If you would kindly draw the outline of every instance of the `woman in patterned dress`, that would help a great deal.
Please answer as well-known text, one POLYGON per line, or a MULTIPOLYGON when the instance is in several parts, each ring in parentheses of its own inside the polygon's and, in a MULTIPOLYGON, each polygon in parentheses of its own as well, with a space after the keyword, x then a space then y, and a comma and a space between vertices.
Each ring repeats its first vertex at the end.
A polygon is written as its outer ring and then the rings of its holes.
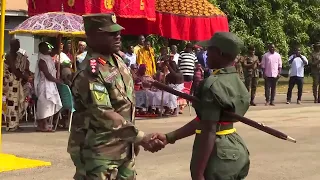
POLYGON ((11 131, 22 130, 19 126, 19 122, 22 118, 23 114, 25 110, 25 95, 23 85, 25 85, 28 80, 29 74, 29 63, 28 58, 25 52, 20 51, 20 43, 18 39, 12 39, 10 42, 10 51, 6 54, 5 58, 4 69, 4 80, 6 87, 8 90, 6 94, 6 100, 7 108, 6 112, 7 124, 7 131, 11 131))

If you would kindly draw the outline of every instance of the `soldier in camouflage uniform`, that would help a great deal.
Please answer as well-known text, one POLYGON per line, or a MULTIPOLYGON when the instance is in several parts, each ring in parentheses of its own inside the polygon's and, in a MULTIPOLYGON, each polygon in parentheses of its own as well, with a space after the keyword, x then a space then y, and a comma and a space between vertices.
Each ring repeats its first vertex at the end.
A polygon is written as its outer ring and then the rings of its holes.
POLYGON ((197 89, 195 96, 201 101, 193 103, 198 117, 184 126, 174 131, 167 134, 157 134, 156 137, 166 143, 174 144, 178 140, 196 134, 194 142, 190 168, 192 180, 244 180, 248 174, 250 165, 249 152, 242 138, 236 133, 236 129, 233 126, 234 119, 222 113, 224 111, 231 111, 242 116, 246 113, 249 107, 249 94, 243 82, 241 81, 233 64, 234 60, 239 53, 243 43, 235 34, 228 32, 216 32, 212 38, 208 41, 200 42, 201 47, 208 47, 208 56, 207 63, 210 69, 215 69, 211 76, 202 81, 197 89))
POLYGON ((255 48, 253 47, 249 47, 248 50, 248 55, 244 57, 243 65, 243 69, 246 87, 250 93, 251 90, 251 98, 250 105, 255 106, 256 106, 255 102, 254 101, 258 84, 259 76, 259 69, 260 63, 258 58, 255 54, 255 48))
POLYGON ((320 94, 320 58, 320 42, 316 42, 318 43, 314 44, 314 50, 312 54, 311 55, 311 63, 310 61, 311 68, 311 72, 313 80, 313 89, 314 103, 320 103, 320 98, 319 100, 320 94))
POLYGON ((133 81, 130 71, 120 56, 116 54, 121 46, 120 35, 120 31, 124 28, 116 23, 116 16, 113 14, 93 14, 83 16, 83 18, 89 49, 86 58, 80 65, 80 67, 73 80, 71 88, 75 103, 75 112, 73 120, 72 131, 70 135, 68 151, 77 169, 74 179, 79 180, 83 179, 90 180, 135 180, 136 176, 135 169, 135 147, 141 145, 147 150, 151 148, 153 143, 161 146, 162 141, 153 141, 150 135, 145 135, 145 133, 137 129, 134 124, 135 112, 135 101, 133 81))
POLYGON ((237 56, 234 63, 236 69, 241 79, 245 78, 244 77, 243 72, 243 66, 242 68, 243 64, 243 58, 240 54, 238 55, 237 56))

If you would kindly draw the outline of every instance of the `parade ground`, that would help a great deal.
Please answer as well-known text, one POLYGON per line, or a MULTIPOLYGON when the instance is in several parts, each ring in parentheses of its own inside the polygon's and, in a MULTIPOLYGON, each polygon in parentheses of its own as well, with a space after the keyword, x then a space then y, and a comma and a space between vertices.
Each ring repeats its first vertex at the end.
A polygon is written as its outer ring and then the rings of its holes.
MULTIPOLYGON (((314 104, 312 98, 312 94, 303 94, 303 105, 298 105, 294 103, 285 105, 285 95, 276 95, 276 107, 264 106, 263 101, 263 97, 258 97, 258 107, 251 107, 246 116, 257 121, 262 122, 269 126, 280 130, 297 139, 296 144, 278 139, 270 135, 247 126, 240 123, 235 124, 237 131, 244 139, 250 151, 251 163, 250 173, 246 180, 320 180, 320 158, 319 153, 320 143, 319 139, 320 135, 320 105, 314 104)), ((31 128, 27 128, 24 132, 18 133, 6 133, 3 128, 3 139, 2 148, 4 153, 13 154, 22 157, 42 160, 52 162, 51 166, 38 168, 0 173, 0 180, 71 180, 75 169, 66 151, 68 138, 68 132, 64 131, 53 133, 37 133, 31 128)), ((137 180, 187 180, 191 179, 189 173, 189 163, 194 136, 182 140, 173 145, 168 145, 165 149, 160 152, 153 154, 142 150, 137 159, 137 180)), ((185 124, 195 116, 194 111, 190 117, 186 107, 184 114, 174 118, 152 119, 137 120, 137 126, 142 130, 149 132, 169 132, 185 124)), ((296 98, 296 93, 294 93, 292 98, 296 98)))

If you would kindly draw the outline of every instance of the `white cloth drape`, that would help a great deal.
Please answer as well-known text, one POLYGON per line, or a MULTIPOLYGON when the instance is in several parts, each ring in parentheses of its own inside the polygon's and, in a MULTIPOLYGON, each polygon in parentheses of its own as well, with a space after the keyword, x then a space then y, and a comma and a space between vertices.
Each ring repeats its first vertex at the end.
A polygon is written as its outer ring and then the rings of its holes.
POLYGON ((39 52, 38 60, 36 68, 35 73, 34 83, 35 93, 38 99, 37 102, 37 109, 36 116, 37 114, 37 119, 43 119, 51 116, 58 112, 62 107, 62 105, 59 93, 57 88, 56 83, 53 82, 46 79, 45 75, 39 69, 38 64, 40 59, 44 61, 45 61, 46 64, 49 72, 53 77, 56 77, 56 72, 55 64, 51 57, 52 56, 40 54, 39 52))
MULTIPOLYGON (((165 106, 171 109, 177 108, 179 106, 178 105, 177 101, 178 97, 174 95, 167 92, 163 92, 163 98, 162 95, 162 91, 160 90, 155 91, 147 90, 144 90, 135 92, 136 94, 136 107, 143 108, 145 108, 150 106, 153 108, 160 108, 161 106, 161 97, 163 100, 163 106, 165 106)), ((184 88, 184 84, 183 83, 181 84, 169 84, 169 86, 176 90, 181 92, 184 88)))

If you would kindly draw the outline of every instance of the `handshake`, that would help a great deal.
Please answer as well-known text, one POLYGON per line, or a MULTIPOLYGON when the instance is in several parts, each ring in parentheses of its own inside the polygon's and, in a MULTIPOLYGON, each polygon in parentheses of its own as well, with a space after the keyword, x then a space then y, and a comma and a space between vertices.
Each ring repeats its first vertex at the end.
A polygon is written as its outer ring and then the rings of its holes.
MULTIPOLYGON (((152 133, 145 136, 142 141, 138 144, 136 145, 141 145, 144 149, 145 150, 153 153, 158 151, 162 149, 168 144, 167 139, 165 134, 156 133, 152 133)), ((138 150, 138 148, 135 149, 138 150)), ((138 154, 138 152, 135 153, 138 154)))

